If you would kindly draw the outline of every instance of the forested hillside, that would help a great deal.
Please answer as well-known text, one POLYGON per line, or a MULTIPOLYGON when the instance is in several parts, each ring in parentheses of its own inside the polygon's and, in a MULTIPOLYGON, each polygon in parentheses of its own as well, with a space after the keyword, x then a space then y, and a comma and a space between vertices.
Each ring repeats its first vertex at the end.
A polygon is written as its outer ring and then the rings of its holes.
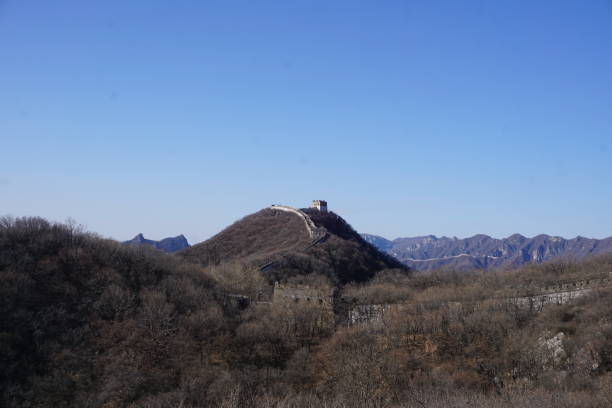
MULTIPOLYGON (((449 272, 411 276, 398 269, 381 270, 362 282, 341 283, 314 272, 287 276, 283 287, 308 287, 334 293, 333 325, 327 324, 330 311, 310 299, 256 299, 259 294, 273 289, 264 273, 237 259, 205 265, 143 247, 130 247, 83 232, 73 225, 52 224, 38 217, 0 220, 0 407, 186 407, 468 407, 609 407, 612 399, 612 290, 604 285, 571 302, 538 310, 513 303, 499 294, 540 287, 549 283, 602 278, 612 269, 612 258, 601 258, 579 264, 563 263, 542 265, 509 272, 461 274, 449 272), (400 313, 390 313, 380 322, 351 325, 345 318, 347 309, 370 304, 406 304, 400 313)), ((333 232, 333 224, 324 224, 333 232)))
POLYGON ((205 266, 210 266, 235 261, 246 263, 254 267, 265 266, 266 276, 270 282, 287 279, 292 276, 315 273, 325 276, 335 284, 343 284, 354 281, 366 281, 374 276, 379 270, 396 268, 408 272, 407 268, 395 259, 379 250, 362 239, 360 235, 341 217, 331 212, 322 212, 310 209, 297 210, 308 216, 319 230, 321 237, 311 236, 304 220, 295 214, 268 208, 247 216, 236 222, 210 239, 178 253, 182 257, 205 266))

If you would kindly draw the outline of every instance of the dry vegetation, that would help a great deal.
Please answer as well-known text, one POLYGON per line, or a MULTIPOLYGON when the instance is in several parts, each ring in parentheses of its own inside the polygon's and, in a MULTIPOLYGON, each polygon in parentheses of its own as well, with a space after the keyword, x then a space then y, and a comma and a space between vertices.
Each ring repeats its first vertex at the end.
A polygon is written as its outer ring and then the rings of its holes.
MULTIPOLYGON (((377 303, 409 304, 386 315, 381 324, 330 327, 320 324, 322 309, 301 302, 290 308, 264 303, 241 305, 230 294, 250 296, 268 286, 270 279, 237 260, 205 266, 143 248, 131 248, 82 232, 70 225, 56 225, 37 218, 0 220, 0 407, 135 407, 161 408, 180 407, 467 407, 609 407, 612 403, 612 290, 603 288, 565 305, 547 307, 540 313, 488 295, 519 287, 533 288, 564 279, 581 279, 611 271, 612 257, 599 258, 582 264, 553 264, 495 273, 406 275, 404 270, 385 270, 366 283, 338 286, 337 300, 366 304, 377 303)), ((288 277, 294 283, 327 286, 340 283, 324 273, 288 277)))
POLYGON ((310 241, 310 237, 302 219, 290 213, 268 209, 264 209, 234 223, 206 242, 193 246, 180 253, 184 258, 196 261, 205 266, 234 261, 263 264, 273 259, 278 255, 302 248, 308 245, 310 241))
POLYGON ((251 268, 275 261, 274 267, 267 272, 266 277, 270 283, 279 280, 286 280, 291 277, 308 274, 324 275, 336 284, 368 281, 376 272, 389 268, 397 268, 406 271, 406 267, 391 257, 382 253, 365 241, 361 237, 352 227, 336 214, 303 209, 313 220, 318 227, 324 227, 329 233, 325 240, 313 246, 303 220, 293 214, 269 209, 265 209, 237 221, 220 233, 208 240, 178 253, 177 255, 203 266, 208 266, 231 262, 247 263, 251 268))

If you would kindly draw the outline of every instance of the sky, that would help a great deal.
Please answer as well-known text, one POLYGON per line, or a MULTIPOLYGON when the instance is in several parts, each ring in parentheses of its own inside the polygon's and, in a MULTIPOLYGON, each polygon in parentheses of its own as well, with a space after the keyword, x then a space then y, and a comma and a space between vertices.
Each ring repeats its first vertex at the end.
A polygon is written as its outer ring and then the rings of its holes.
POLYGON ((192 244, 204 240, 242 217, 274 203, 304 208, 314 199, 323 199, 358 231, 394 238, 429 234, 466 237, 482 232, 499 238, 513 234, 603 237, 612 235, 612 0, 381 1, 327 0, 196 0, 162 1, 0 0, 0 215, 41 216, 54 221, 72 219, 105 237, 126 240, 141 232, 151 240, 184 234, 192 244))

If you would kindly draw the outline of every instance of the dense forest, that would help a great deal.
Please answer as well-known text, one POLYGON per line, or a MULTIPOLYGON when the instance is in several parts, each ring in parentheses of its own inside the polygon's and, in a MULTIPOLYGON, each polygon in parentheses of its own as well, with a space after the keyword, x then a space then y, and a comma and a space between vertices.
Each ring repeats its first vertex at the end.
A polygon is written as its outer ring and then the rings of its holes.
MULTIPOLYGON (((277 276, 270 276, 237 257, 229 260, 217 259, 218 251, 206 250, 206 264, 194 257, 165 254, 150 248, 125 246, 81 230, 74 224, 55 224, 39 218, 0 219, 0 407, 99 407, 116 408, 277 407, 609 407, 612 403, 612 291, 609 285, 596 286, 589 293, 564 304, 535 308, 508 301, 518 293, 525 297, 559 281, 604 280, 612 270, 612 257, 606 256, 579 263, 562 262, 525 267, 519 270, 457 273, 451 271, 414 274, 395 268, 382 269, 364 279, 347 280, 352 274, 334 275, 324 266, 305 274, 314 252, 301 265, 296 257, 281 266, 289 271, 295 261, 299 272, 283 275, 284 285, 307 285, 333 294, 333 324, 327 324, 330 311, 313 302, 275 303, 271 295, 277 276), (348 312, 359 305, 400 305, 376 322, 349 325, 348 312)), ((351 266, 354 250, 335 253, 332 246, 317 258, 334 260, 336 268, 351 266)))

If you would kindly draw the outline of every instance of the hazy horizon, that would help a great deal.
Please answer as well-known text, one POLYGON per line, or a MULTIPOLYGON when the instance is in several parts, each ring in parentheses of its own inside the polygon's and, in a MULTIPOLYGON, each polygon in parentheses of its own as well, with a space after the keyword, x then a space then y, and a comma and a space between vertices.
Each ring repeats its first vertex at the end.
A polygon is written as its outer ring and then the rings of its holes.
POLYGON ((480 233, 502 238, 513 234, 603 238, 612 236, 612 52, 612 3, 608 1, 481 2, 477 1, 290 2, 212 1, 208 2, 112 1, 90 3, 62 0, 52 2, 0 0, 0 215, 41 216, 58 222, 71 218, 95 233, 125 241, 140 233, 153 240, 184 234, 191 243, 201 242, 242 217, 276 203, 306 208, 313 199, 327 199, 330 209, 345 218, 356 230, 389 238, 427 235, 469 237, 480 233))

